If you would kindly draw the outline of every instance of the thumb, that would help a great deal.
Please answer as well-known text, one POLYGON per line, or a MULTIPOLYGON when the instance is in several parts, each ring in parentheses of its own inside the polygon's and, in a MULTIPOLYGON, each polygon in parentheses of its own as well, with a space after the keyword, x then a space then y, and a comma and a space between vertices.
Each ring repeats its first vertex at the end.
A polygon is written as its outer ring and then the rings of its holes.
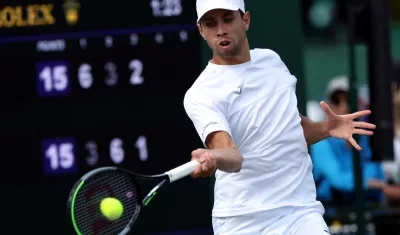
POLYGON ((332 111, 326 102, 325 101, 321 101, 320 104, 321 107, 327 115, 330 115, 334 113, 332 111))

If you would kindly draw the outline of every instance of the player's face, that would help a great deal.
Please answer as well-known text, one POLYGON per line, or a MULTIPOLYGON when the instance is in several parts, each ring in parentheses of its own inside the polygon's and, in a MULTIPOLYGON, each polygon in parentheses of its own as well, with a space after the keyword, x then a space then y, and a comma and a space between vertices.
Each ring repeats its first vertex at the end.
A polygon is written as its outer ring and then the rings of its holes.
POLYGON ((198 26, 200 33, 206 41, 215 54, 222 58, 229 58, 240 55, 242 51, 243 44, 246 38, 246 31, 248 30, 250 21, 250 15, 247 11, 242 17, 240 11, 232 11, 220 9, 216 9, 206 13, 202 18, 198 26))

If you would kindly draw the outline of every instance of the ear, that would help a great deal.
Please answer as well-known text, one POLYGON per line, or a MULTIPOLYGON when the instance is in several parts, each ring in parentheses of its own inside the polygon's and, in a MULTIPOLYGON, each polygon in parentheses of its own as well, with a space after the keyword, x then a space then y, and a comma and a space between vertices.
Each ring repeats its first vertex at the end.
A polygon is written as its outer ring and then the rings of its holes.
POLYGON ((199 31, 199 32, 203 38, 205 40, 206 40, 205 37, 203 30, 203 29, 200 23, 197 23, 197 27, 199 31))
POLYGON ((250 14, 247 10, 246 12, 243 16, 243 20, 242 20, 245 31, 248 31, 250 23, 250 14))

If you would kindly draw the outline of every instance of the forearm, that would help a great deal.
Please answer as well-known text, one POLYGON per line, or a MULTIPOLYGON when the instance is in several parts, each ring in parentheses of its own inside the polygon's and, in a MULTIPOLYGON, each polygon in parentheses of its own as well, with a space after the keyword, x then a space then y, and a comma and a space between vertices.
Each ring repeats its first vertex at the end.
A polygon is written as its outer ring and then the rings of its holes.
POLYGON ((308 145, 311 145, 316 143, 329 137, 328 129, 326 121, 322 122, 314 122, 308 118, 300 114, 301 118, 301 123, 306 141, 308 145))
POLYGON ((241 170, 243 159, 243 157, 237 148, 217 148, 215 149, 211 149, 210 151, 212 156, 216 159, 217 163, 217 168, 222 171, 230 173, 237 172, 241 170))

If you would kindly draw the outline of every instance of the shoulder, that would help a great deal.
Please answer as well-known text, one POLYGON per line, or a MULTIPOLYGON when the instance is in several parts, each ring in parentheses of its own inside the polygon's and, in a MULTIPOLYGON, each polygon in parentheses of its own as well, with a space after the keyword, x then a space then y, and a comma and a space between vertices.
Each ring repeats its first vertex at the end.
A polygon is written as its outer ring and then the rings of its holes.
POLYGON ((214 103, 213 100, 213 93, 209 91, 209 89, 201 83, 196 81, 187 91, 185 94, 184 99, 184 108, 188 111, 195 108, 203 108, 212 107, 214 103))
POLYGON ((262 58, 279 59, 280 61, 280 56, 274 51, 270 49, 256 48, 255 48, 251 50, 251 54, 252 56, 256 56, 258 59, 259 57, 262 58))
POLYGON ((270 49, 264 49, 256 48, 251 50, 251 57, 255 62, 256 66, 257 64, 271 67, 273 68, 282 69, 288 72, 289 72, 288 68, 287 67, 281 58, 278 53, 270 49))
POLYGON ((191 88, 186 91, 184 98, 184 103, 185 107, 190 104, 196 103, 202 100, 202 96, 201 93, 197 87, 193 86, 191 88))
POLYGON ((216 89, 220 90, 221 83, 220 79, 217 79, 212 67, 207 66, 195 81, 185 94, 184 98, 184 102, 185 106, 192 103, 201 104, 211 106, 219 98, 218 93, 214 91, 216 89))
POLYGON ((283 63, 283 60, 282 62, 281 58, 278 53, 270 49, 266 49, 254 48, 256 49, 252 49, 251 52, 252 59, 255 58, 255 61, 274 62, 277 63, 283 63))
POLYGON ((199 76, 192 85, 186 92, 184 98, 184 102, 198 102, 203 100, 208 97, 209 93, 210 93, 207 88, 207 82, 210 78, 210 71, 207 66, 199 76))
POLYGON ((203 90, 209 87, 210 87, 210 81, 212 81, 213 75, 213 68, 209 65, 207 65, 192 85, 190 89, 191 90, 194 92, 196 92, 196 90, 203 90))

